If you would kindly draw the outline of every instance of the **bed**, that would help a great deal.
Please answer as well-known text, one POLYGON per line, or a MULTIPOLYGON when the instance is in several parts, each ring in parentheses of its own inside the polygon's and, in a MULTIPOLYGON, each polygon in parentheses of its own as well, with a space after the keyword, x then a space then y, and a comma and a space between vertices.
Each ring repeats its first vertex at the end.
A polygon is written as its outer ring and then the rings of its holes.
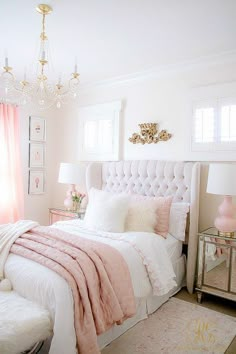
MULTIPOLYGON (((137 310, 135 316, 127 320, 120 326, 115 325, 109 330, 98 337, 99 345, 101 349, 128 329, 157 309, 184 285, 185 279, 189 292, 193 291, 196 261, 199 199, 199 179, 200 167, 198 163, 184 162, 154 161, 121 161, 117 162, 92 163, 87 167, 86 180, 88 191, 91 187, 114 193, 131 193, 153 197, 160 196, 173 196, 173 203, 189 203, 189 211, 186 233, 186 243, 188 243, 187 274, 186 273, 186 257, 182 253, 183 242, 177 240, 170 233, 165 240, 160 237, 159 246, 164 248, 172 265, 176 278, 176 284, 163 296, 153 296, 151 289, 150 280, 146 274, 141 274, 142 283, 139 276, 144 270, 139 258, 127 240, 120 241, 101 233, 100 237, 101 241, 123 250, 121 253, 129 265, 134 288, 137 310), (136 273, 139 266, 140 271, 136 273)), ((74 326, 73 300, 70 288, 63 278, 54 272, 30 260, 10 253, 5 266, 6 277, 10 279, 14 288, 23 296, 39 303, 49 310, 54 322, 54 334, 50 349, 50 354, 75 354, 76 342, 74 326)), ((91 239, 97 236, 85 228, 82 221, 77 220, 76 222, 62 222, 54 226, 76 234, 78 226, 80 229, 80 234, 91 239)), ((153 235, 150 235, 150 242, 153 242, 153 235)))

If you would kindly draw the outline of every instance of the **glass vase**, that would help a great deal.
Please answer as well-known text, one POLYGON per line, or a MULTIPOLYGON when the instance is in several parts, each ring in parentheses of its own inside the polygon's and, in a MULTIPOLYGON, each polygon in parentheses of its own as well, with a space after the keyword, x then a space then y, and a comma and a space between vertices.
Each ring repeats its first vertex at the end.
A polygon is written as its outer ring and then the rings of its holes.
POLYGON ((73 211, 78 212, 80 209, 80 203, 76 201, 74 201, 73 204, 73 211))

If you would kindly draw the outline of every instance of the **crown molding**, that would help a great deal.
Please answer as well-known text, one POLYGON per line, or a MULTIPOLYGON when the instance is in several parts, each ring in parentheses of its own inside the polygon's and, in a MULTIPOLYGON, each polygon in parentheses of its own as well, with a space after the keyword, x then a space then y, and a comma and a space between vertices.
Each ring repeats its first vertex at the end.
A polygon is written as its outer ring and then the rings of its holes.
POLYGON ((198 68, 214 65, 225 64, 232 62, 236 62, 236 50, 232 51, 229 51, 214 55, 201 57, 195 59, 177 63, 173 64, 158 66, 151 68, 151 69, 133 73, 131 74, 114 77, 109 79, 85 83, 81 83, 80 87, 82 91, 106 87, 113 87, 127 85, 151 79, 168 76, 169 75, 177 74, 182 72, 195 70, 198 68))

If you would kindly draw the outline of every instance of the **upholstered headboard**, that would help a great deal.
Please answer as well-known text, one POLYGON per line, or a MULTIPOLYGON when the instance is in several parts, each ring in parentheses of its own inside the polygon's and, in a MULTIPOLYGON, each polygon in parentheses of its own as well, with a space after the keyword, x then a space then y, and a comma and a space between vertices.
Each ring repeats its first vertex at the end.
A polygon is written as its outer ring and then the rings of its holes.
POLYGON ((173 196, 173 202, 185 202, 190 203, 189 228, 188 255, 187 264, 187 287, 189 292, 193 292, 196 265, 197 249, 198 215, 199 217, 199 195, 200 173, 200 164, 191 162, 182 162, 164 161, 150 160, 148 161, 122 161, 114 162, 92 163, 88 166, 86 178, 87 190, 93 187, 116 193, 127 192, 150 196, 173 196))

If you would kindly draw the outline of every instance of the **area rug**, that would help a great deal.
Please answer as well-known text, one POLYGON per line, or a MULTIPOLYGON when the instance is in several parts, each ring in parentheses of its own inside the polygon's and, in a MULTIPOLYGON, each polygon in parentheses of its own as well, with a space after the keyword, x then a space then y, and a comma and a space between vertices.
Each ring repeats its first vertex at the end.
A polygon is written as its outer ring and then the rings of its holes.
POLYGON ((218 312, 204 308, 197 304, 192 304, 188 302, 174 298, 172 298, 147 319, 139 323, 109 345, 103 349, 102 354, 160 354, 201 354, 199 353, 223 354, 231 343, 236 333, 236 318, 222 314, 218 312))

